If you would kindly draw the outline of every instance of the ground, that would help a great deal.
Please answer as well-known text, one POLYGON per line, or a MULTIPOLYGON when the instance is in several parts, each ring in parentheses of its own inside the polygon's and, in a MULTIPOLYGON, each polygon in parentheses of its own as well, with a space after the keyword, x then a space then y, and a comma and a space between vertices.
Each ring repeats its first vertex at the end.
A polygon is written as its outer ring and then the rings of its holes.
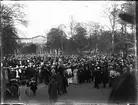
MULTIPOLYGON (((72 103, 76 102, 85 103, 95 103, 97 102, 106 103, 108 100, 109 95, 111 91, 111 87, 110 89, 108 86, 105 88, 103 88, 101 84, 100 89, 98 89, 94 88, 94 87, 93 83, 86 83, 84 84, 80 84, 76 85, 74 84, 70 84, 68 88, 67 89, 68 93, 60 96, 59 97, 58 101, 61 102, 72 103)), ((31 98, 29 102, 30 103, 44 103, 49 102, 48 89, 47 91, 48 87, 48 86, 43 84, 39 84, 38 86, 38 90, 37 91, 36 96, 33 96, 31 92, 31 98)), ((12 101, 16 103, 18 101, 12 101)), ((10 102, 9 100, 8 102, 10 102)))

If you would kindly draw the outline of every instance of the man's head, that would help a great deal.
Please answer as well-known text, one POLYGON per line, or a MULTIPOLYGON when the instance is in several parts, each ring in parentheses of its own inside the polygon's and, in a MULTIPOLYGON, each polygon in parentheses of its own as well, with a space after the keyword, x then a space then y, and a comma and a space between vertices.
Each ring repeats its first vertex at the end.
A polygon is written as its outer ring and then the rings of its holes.
POLYGON ((129 72, 130 70, 130 68, 126 66, 126 67, 123 68, 123 73, 129 72))
POLYGON ((51 71, 53 75, 55 73, 55 69, 53 69, 51 71))

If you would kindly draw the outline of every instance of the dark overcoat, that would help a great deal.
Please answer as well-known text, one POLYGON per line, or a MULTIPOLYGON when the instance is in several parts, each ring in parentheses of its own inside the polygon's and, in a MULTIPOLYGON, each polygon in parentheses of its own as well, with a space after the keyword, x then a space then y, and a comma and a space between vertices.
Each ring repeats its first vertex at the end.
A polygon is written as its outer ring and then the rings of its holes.
POLYGON ((53 102, 57 101, 58 97, 58 85, 56 81, 51 81, 48 86, 48 92, 50 100, 51 101, 55 101, 53 102))
POLYGON ((109 97, 109 103, 117 103, 115 102, 122 103, 136 103, 137 99, 137 92, 138 94, 137 89, 137 82, 136 77, 134 72, 130 73, 125 73, 120 76, 116 81, 114 86, 109 97))

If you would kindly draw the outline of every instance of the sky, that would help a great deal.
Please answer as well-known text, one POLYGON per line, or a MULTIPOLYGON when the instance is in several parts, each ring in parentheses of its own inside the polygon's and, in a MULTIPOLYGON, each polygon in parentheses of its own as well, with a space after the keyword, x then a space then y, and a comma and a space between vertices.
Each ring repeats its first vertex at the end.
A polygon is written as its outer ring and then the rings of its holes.
MULTIPOLYGON (((110 6, 111 0, 110 2, 108 1, 4 1, 5 4, 15 3, 17 2, 21 4, 25 4, 26 6, 23 11, 26 15, 25 19, 28 21, 28 26, 26 27, 18 24, 16 26, 18 30, 20 38, 21 37, 26 37, 28 38, 33 37, 39 35, 43 35, 44 37, 46 32, 47 34, 51 28, 59 26, 60 24, 64 24, 66 27, 63 29, 67 32, 69 32, 69 25, 71 20, 71 16, 72 16, 74 21, 81 22, 86 22, 84 23, 91 22, 97 22, 103 25, 110 27, 110 23, 108 18, 104 16, 103 11, 109 4, 110 6)), ((113 3, 118 2, 116 1, 114 2, 112 0, 112 4, 113 3)), ((118 1, 119 4, 121 1, 118 1)))

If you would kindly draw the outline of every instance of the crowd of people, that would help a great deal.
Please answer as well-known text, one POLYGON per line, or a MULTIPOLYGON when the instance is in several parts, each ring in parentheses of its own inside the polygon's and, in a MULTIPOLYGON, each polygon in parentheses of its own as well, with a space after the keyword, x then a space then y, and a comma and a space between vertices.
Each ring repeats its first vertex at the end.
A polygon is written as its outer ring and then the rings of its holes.
POLYGON ((16 57, 9 58, 5 58, 3 62, 3 67, 5 70, 6 77, 7 83, 6 81, 8 93, 16 96, 20 99, 18 96, 20 96, 19 93, 21 94, 21 90, 24 91, 21 87, 22 86, 30 87, 30 88, 35 96, 37 88, 37 84, 44 83, 49 86, 48 87, 48 91, 50 98, 50 100, 55 101, 57 101, 58 95, 61 95, 67 93, 67 89, 66 88, 71 84, 75 84, 94 83, 94 88, 100 89, 99 84, 102 84, 104 89, 108 85, 108 86, 113 88, 116 84, 116 80, 125 72, 132 70, 135 68, 135 63, 134 56, 129 56, 124 58, 120 56, 116 55, 112 56, 112 55, 107 56, 103 55, 99 55, 95 56, 65 56, 46 56, 40 57, 42 56, 36 56, 24 58, 14 58, 16 57))

